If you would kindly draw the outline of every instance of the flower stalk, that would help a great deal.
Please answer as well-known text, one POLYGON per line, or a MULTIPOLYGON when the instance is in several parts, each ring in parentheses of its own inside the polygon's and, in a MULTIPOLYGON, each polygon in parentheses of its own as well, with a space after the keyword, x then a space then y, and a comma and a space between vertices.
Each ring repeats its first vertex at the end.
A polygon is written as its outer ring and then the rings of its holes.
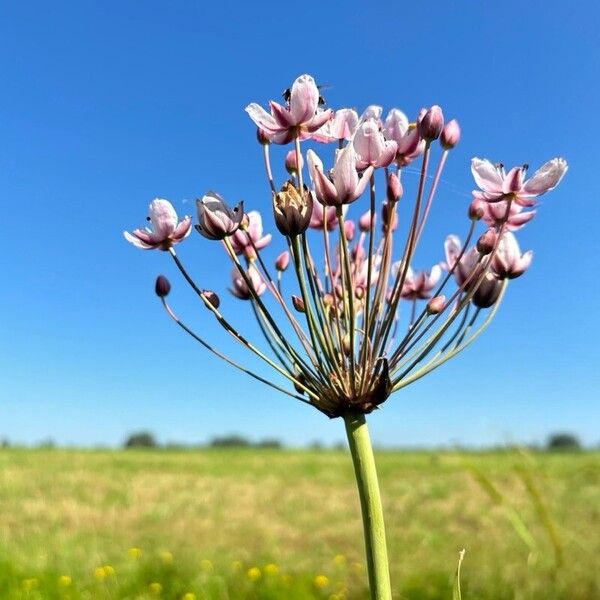
POLYGON ((345 427, 351 453, 359 495, 362 515, 369 586, 371 600, 392 600, 384 519, 376 467, 366 419, 364 414, 351 412, 344 416, 345 427))

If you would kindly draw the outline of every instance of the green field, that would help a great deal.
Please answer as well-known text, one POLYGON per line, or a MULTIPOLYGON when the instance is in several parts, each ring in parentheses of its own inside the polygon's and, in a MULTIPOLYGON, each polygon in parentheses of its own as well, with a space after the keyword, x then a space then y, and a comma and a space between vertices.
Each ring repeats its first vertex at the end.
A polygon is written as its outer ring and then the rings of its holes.
MULTIPOLYGON (((276 598, 346 600, 366 598, 360 515, 350 458, 344 451, 213 450, 191 451, 95 451, 0 449, 0 598, 67 598, 272 599, 276 598)), ((461 574, 463 599, 600 599, 600 453, 531 454, 509 451, 493 453, 378 452, 376 456, 386 514, 394 594, 397 599, 452 598, 452 580, 460 548, 467 548, 461 574)))

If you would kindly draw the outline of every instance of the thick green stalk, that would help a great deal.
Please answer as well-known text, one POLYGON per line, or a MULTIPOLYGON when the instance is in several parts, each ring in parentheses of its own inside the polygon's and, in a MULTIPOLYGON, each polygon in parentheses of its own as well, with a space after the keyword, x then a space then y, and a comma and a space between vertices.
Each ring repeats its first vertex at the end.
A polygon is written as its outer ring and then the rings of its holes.
POLYGON ((392 600, 387 550, 383 515, 377 475, 373 452, 365 417, 359 413, 349 413, 344 418, 346 430, 355 471, 360 500, 363 522, 370 593, 371 600, 392 600))

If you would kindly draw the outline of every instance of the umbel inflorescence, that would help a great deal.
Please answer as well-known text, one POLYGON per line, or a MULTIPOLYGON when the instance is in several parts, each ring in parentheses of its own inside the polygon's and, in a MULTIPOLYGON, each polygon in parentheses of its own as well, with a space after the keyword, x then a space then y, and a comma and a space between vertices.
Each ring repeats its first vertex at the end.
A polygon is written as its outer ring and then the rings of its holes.
POLYGON ((444 240, 445 260, 426 271, 417 271, 412 265, 449 152, 459 142, 460 130, 455 119, 445 123, 440 106, 422 109, 411 123, 402 111, 393 108, 383 120, 381 107, 369 106, 360 116, 352 109, 326 109, 312 76, 302 74, 284 94, 284 104, 270 101, 270 113, 254 102, 245 109, 256 126, 272 200, 273 215, 283 249, 272 269, 260 254, 273 238, 263 234, 262 216, 256 211, 245 212, 242 203, 230 207, 220 195, 210 191, 197 201, 198 221, 194 228, 205 238, 219 242, 233 265, 230 292, 247 303, 264 338, 260 343, 247 340, 220 312, 218 295, 199 286, 189 275, 173 248, 191 233, 192 219, 188 215, 180 221, 168 200, 156 199, 150 203, 149 218, 153 227, 124 233, 127 240, 139 248, 166 250, 206 308, 231 336, 269 365, 290 384, 287 388, 252 372, 220 353, 179 320, 165 300, 171 285, 160 275, 155 289, 169 315, 206 348, 257 379, 307 403, 331 417, 370 412, 393 393, 435 369, 469 345, 489 323, 498 308, 509 281, 523 274, 531 262, 532 252, 521 253, 514 233, 534 218, 536 198, 557 186, 568 167, 564 158, 551 159, 527 179, 527 164, 506 171, 503 165, 475 158, 470 165, 477 188, 467 212, 469 222, 464 241, 451 234, 444 240), (284 162, 290 177, 278 186, 271 167, 269 144, 291 145, 284 162), (416 195, 412 202, 403 196, 402 175, 407 166, 419 168, 416 195), (334 156, 324 162, 313 148, 303 152, 303 142, 318 142, 334 156), (362 205, 360 219, 348 219, 347 208, 362 205), (485 223, 485 231, 475 233, 479 222, 485 223))

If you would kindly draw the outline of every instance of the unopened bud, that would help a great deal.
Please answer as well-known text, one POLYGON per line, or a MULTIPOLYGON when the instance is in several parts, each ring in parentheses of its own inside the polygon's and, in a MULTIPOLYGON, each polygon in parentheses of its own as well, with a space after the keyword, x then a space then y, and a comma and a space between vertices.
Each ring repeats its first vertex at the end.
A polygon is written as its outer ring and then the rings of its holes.
POLYGON ((440 142, 443 149, 448 150, 453 148, 459 142, 461 133, 458 123, 455 119, 453 119, 446 124, 443 129, 440 136, 440 142))
POLYGON ((155 292, 158 297, 163 298, 169 294, 171 287, 170 283, 166 277, 162 275, 159 275, 156 280, 155 285, 155 292))
POLYGON ((444 309, 446 301, 445 295, 440 295, 430 299, 426 306, 427 313, 431 315, 438 314, 444 309))
POLYGON ((344 231, 345 237, 348 242, 352 241, 354 239, 355 231, 355 224, 354 222, 349 220, 344 222, 344 231))
POLYGON ((327 293, 323 295, 323 303, 326 307, 330 307, 334 305, 334 299, 332 295, 333 294, 327 293))
MULTIPOLYGON (((286 154, 285 161, 285 167, 289 174, 298 174, 297 154, 295 150, 291 150, 286 154)), ((302 170, 304 163, 303 159, 302 154, 299 154, 299 158, 300 170, 302 170)))
MULTIPOLYGON (((372 211, 368 210, 360 217, 358 222, 360 231, 365 233, 370 231, 371 227, 371 212, 372 211)), ((376 214, 373 217, 373 224, 376 220, 376 214)))
POLYGON ((478 199, 474 199, 469 206, 468 213, 469 219, 476 221, 480 220, 485 214, 485 210, 484 201, 478 199))
POLYGON ((288 251, 283 251, 277 258, 275 262, 275 266, 277 270, 281 272, 285 271, 288 267, 290 259, 290 255, 288 251))
POLYGON ((444 119, 442 110, 438 105, 434 105, 426 111, 418 125, 420 134, 423 139, 430 141, 437 139, 441 134, 444 124, 444 119))
POLYGON ((493 250, 496 244, 497 240, 497 232, 490 228, 485 233, 481 235, 477 242, 476 246, 478 251, 481 255, 485 255, 490 254, 493 250))
POLYGON ((220 305, 220 300, 217 294, 214 292, 210 290, 203 290, 202 293, 204 297, 215 309, 218 309, 220 305))
POLYGON ((403 188, 401 183, 398 177, 395 173, 390 173, 388 176, 386 194, 387 192, 387 199, 389 203, 393 203, 398 201, 402 197, 403 193, 403 188))
POLYGON ((345 355, 348 356, 350 355, 352 350, 350 336, 351 335, 347 334, 343 337, 342 344, 342 348, 345 355))
POLYGON ((296 311, 303 313, 305 312, 305 305, 303 299, 295 295, 292 295, 292 303, 296 311))
POLYGON ((356 299, 361 300, 364 296, 365 292, 364 287, 359 285, 360 286, 357 286, 354 293, 355 293, 355 295, 356 299))
POLYGON ((261 145, 267 145, 271 142, 268 138, 266 133, 259 127, 257 130, 256 134, 257 140, 261 145))

